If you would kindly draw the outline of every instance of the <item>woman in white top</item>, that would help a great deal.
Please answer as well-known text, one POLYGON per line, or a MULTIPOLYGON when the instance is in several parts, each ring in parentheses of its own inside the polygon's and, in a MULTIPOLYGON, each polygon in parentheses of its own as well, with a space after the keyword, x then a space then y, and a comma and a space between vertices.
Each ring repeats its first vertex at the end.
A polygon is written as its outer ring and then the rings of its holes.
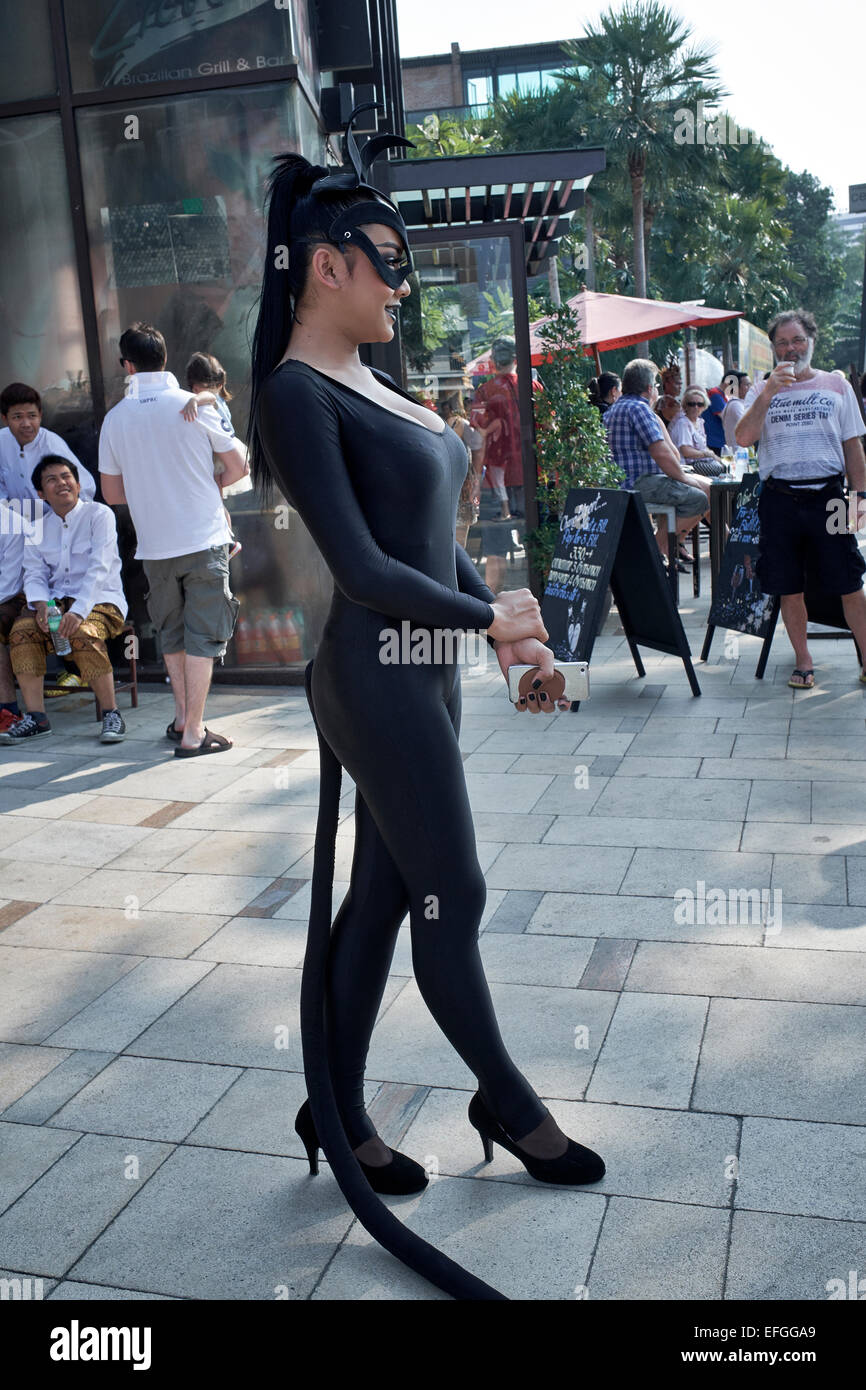
POLYGON ((670 439, 678 449, 684 462, 713 457, 707 445, 705 429, 701 414, 709 405, 708 395, 701 386, 691 386, 684 392, 682 401, 683 411, 669 426, 670 439))

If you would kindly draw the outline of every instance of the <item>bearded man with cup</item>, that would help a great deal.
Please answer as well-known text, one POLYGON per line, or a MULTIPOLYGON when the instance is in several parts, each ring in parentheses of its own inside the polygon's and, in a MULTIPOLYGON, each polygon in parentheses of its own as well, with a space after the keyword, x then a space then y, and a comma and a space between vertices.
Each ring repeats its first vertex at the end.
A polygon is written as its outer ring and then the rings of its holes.
MULTIPOLYGON (((808 587, 841 597, 845 618, 862 654, 866 655, 866 596, 863 592, 864 561, 853 534, 837 526, 844 476, 857 500, 857 529, 866 524, 866 461, 861 440, 866 429, 855 394, 847 379, 810 367, 818 329, 810 312, 798 310, 778 314, 767 328, 777 363, 765 381, 755 384, 746 396, 744 412, 734 431, 739 446, 758 444, 760 485, 759 508, 761 550, 755 571, 764 593, 780 595, 782 616, 797 662, 788 684, 794 688, 810 688, 816 683, 807 641, 807 613, 803 591, 808 587)), ((861 669, 860 680, 866 685, 866 673, 861 669)))

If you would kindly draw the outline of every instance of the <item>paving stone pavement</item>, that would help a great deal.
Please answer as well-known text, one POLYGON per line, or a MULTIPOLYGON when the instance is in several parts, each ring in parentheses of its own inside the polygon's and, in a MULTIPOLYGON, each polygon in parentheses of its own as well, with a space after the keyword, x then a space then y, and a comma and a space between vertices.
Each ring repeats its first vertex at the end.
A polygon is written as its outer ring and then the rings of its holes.
MULTIPOLYGON (((637 678, 614 611, 593 653, 590 699, 575 714, 516 715, 497 667, 464 666, 462 749, 488 895, 479 942, 503 1035, 512 1054, 565 1131, 604 1154, 606 1178, 583 1190, 539 1184, 501 1147, 488 1165, 465 1115, 475 1079, 429 1016, 413 978, 409 923, 402 925, 367 1064, 367 1105, 383 1139, 423 1160, 432 1180, 420 1196, 384 1199, 400 1219, 513 1299, 827 1299, 829 1281, 866 1273, 866 698, 848 640, 816 642, 817 686, 807 693, 786 687, 793 660, 780 632, 763 682, 755 681, 756 639, 717 635, 710 663, 695 665, 704 695, 692 699, 679 660, 645 649, 646 680, 637 678)), ((302 688, 214 688, 208 722, 235 740, 229 754, 180 764, 163 734, 172 710, 166 690, 144 686, 124 744, 101 747, 87 699, 75 695, 55 710, 53 739, 0 753, 0 1275, 38 1280, 47 1299, 435 1299, 443 1296, 378 1247, 353 1217, 327 1167, 311 1178, 292 1120, 305 1095, 297 1017, 318 791, 317 742, 302 688)), ((354 786, 344 774, 333 905, 345 894, 352 855, 354 786)), ((681 612, 695 654, 703 641, 708 599, 692 600, 684 580, 681 612)))

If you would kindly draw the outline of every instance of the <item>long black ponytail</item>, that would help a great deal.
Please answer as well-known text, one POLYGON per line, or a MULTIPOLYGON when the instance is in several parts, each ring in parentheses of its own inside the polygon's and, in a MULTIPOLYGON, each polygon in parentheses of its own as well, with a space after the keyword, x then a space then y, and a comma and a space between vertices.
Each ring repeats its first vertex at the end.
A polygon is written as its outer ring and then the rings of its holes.
POLYGON ((288 152, 274 157, 275 166, 268 179, 266 198, 267 228, 264 265, 257 320, 252 338, 251 393, 247 435, 252 481, 266 505, 273 491, 273 479, 257 432, 256 409, 260 387, 279 362, 285 350, 296 315, 296 308, 305 286, 311 247, 297 244, 302 241, 324 240, 335 217, 356 203, 373 199, 373 194, 361 190, 312 193, 313 183, 329 174, 327 169, 312 164, 300 154, 288 152))

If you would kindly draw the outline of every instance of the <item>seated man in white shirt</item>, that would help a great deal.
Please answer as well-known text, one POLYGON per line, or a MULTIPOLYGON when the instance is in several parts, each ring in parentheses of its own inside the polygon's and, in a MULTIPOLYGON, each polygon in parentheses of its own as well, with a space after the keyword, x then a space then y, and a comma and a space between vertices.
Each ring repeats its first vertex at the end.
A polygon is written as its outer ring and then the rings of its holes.
POLYGON ((48 454, 67 458, 77 466, 82 500, 95 499, 96 484, 94 476, 77 458, 61 436, 42 426, 41 397, 36 389, 23 383, 11 383, 0 394, 0 414, 4 427, 0 431, 0 498, 17 499, 28 504, 21 511, 26 516, 29 509, 34 517, 49 509, 32 484, 32 474, 37 463, 48 454))
POLYGON ((24 538, 26 527, 18 509, 0 500, 0 733, 4 733, 21 718, 15 695, 15 684, 8 649, 9 633, 14 622, 26 604, 23 583, 24 538))
POLYGON ((71 643, 70 659, 77 665, 83 680, 92 687, 103 713, 101 743, 120 742, 125 734, 125 723, 116 707, 112 668, 105 641, 121 633, 128 608, 122 587, 115 517, 109 506, 81 499, 76 465, 62 457, 46 456, 34 468, 33 481, 37 492, 49 505, 49 510, 24 541, 24 590, 28 606, 12 624, 9 641, 12 664, 28 713, 0 737, 5 745, 16 745, 49 735, 52 731, 44 710, 44 681, 47 651, 51 646, 46 605, 52 599, 63 613, 58 633, 71 643))

